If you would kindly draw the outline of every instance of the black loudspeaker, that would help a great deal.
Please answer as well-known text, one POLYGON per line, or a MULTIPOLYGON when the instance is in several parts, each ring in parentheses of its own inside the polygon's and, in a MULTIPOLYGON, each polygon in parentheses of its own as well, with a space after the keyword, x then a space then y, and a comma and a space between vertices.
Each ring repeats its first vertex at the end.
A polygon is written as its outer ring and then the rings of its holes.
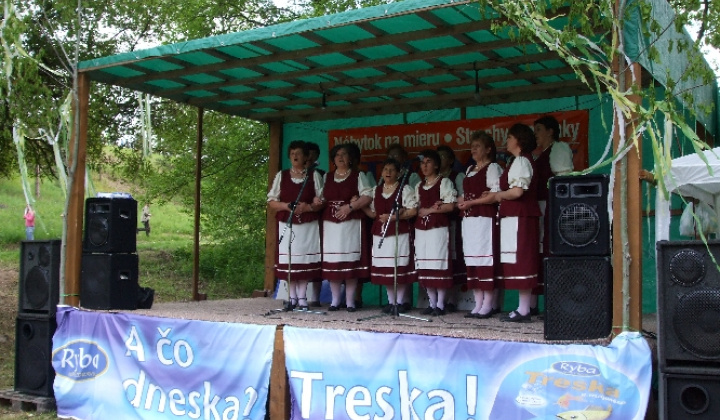
POLYGON ((709 241, 707 246, 701 241, 658 241, 657 246, 657 303, 658 325, 658 358, 661 371, 669 372, 686 372, 686 368, 701 367, 716 367, 720 373, 720 273, 713 259, 720 264, 720 241, 709 241))
POLYGON ((134 254, 83 254, 82 259, 80 305, 85 308, 107 310, 115 309, 130 310, 137 309, 139 295, 138 274, 138 256, 134 254))
POLYGON ((19 302, 18 313, 23 314, 41 314, 54 316, 59 298, 59 279, 61 244, 61 240, 51 240, 47 241, 22 241, 21 246, 20 275, 19 284, 19 302))
POLYGON ((18 315, 16 322, 16 335, 14 389, 19 392, 48 397, 53 397, 53 385, 55 373, 52 367, 52 338, 57 327, 55 316, 25 315, 18 315))
POLYGON ((662 380, 659 385, 660 418, 667 420, 686 420, 690 419, 705 420, 714 420, 720 418, 720 370, 706 370, 706 375, 668 374, 662 374, 662 380))
POLYGON ((611 242, 610 237, 610 224, 608 218, 608 175, 583 175, 581 176, 560 176, 551 178, 549 182, 549 195, 548 204, 550 237, 549 235, 550 254, 560 256, 606 256, 610 255, 611 242))
POLYGON ((83 247, 83 252, 90 253, 136 253, 137 215, 137 201, 131 198, 114 198, 98 197, 96 198, 87 198, 85 206, 85 225, 83 247))
POLYGON ((604 338, 611 334, 612 322, 612 269, 610 257, 549 257, 544 260, 545 272, 545 298, 544 335, 546 340, 572 340, 604 338))

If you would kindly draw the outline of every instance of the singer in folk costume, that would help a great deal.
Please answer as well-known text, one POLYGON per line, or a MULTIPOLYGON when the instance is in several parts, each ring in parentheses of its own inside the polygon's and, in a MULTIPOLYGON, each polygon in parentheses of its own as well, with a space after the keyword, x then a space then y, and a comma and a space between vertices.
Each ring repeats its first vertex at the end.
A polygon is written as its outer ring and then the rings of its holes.
POLYGON ((276 249, 275 270, 276 279, 288 280, 289 298, 285 310, 301 309, 308 310, 307 295, 307 282, 321 276, 321 247, 319 227, 320 210, 322 210, 323 181, 319 173, 311 168, 306 170, 306 161, 308 157, 308 148, 304 141, 292 141, 288 147, 288 156, 292 167, 277 173, 268 195, 268 203, 270 208, 275 211, 278 224, 278 241, 276 249), (294 212, 290 228, 286 229, 288 219, 294 207, 294 212), (298 196, 302 188, 302 195, 298 196))
POLYGON ((503 173, 500 179, 500 192, 485 192, 499 203, 501 257, 500 278, 505 289, 518 289, 519 297, 518 309, 512 311, 500 321, 513 322, 527 322, 531 320, 530 311, 531 291, 537 284, 540 261, 539 234, 541 213, 537 198, 537 187, 538 175, 532 153, 536 146, 536 139, 531 127, 518 123, 509 128, 507 140, 507 151, 513 155, 514 159, 510 165, 503 173))
POLYGON ((407 178, 401 190, 400 186, 402 169, 401 165, 397 160, 390 158, 384 161, 382 173, 382 183, 373 189, 373 201, 366 209, 366 214, 374 220, 371 230, 373 236, 372 251, 371 283, 386 286, 388 305, 382 311, 389 314, 394 308, 398 308, 398 312, 404 312, 404 298, 409 286, 417 280, 411 244, 411 220, 417 213, 414 190, 407 184, 407 178), (397 274, 397 295, 395 291, 395 274, 397 274), (392 212, 397 201, 398 208, 392 212))
POLYGON ((415 261, 419 282, 427 291, 430 305, 422 313, 426 315, 430 314, 437 316, 445 314, 444 302, 447 291, 453 284, 453 273, 449 245, 450 238, 448 213, 454 210, 456 199, 456 191, 450 179, 442 177, 438 172, 441 164, 439 154, 434 150, 426 150, 422 152, 421 169, 425 179, 416 186, 415 190, 418 212, 414 223, 415 231, 415 261))
POLYGON ((496 146, 493 138, 484 131, 473 132, 470 142, 472 157, 476 164, 468 168, 463 183, 463 195, 458 197, 458 208, 462 217, 462 235, 467 274, 467 286, 473 293, 475 304, 470 313, 466 314, 465 318, 487 319, 495 313, 493 306, 495 298, 496 267, 499 263, 499 231, 497 223, 497 205, 492 196, 482 195, 487 191, 497 193, 500 189, 500 178, 503 170, 496 162, 496 146))
POLYGON ((329 281, 332 295, 332 301, 328 311, 339 311, 341 300, 341 284, 345 281, 345 300, 348 312, 355 312, 355 292, 359 278, 368 278, 370 274, 370 258, 368 247, 363 246, 363 241, 367 237, 362 230, 362 219, 365 215, 362 209, 372 201, 371 190, 364 175, 358 169, 361 156, 359 147, 352 142, 334 146, 330 153, 330 157, 336 169, 325 174, 323 196, 326 206, 323 213, 322 244, 323 248, 322 277, 329 281))

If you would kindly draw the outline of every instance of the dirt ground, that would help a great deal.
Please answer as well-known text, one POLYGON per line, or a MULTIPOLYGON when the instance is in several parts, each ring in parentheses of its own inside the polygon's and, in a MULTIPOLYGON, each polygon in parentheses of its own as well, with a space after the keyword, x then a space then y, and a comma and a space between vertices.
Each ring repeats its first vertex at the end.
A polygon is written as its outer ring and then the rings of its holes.
POLYGON ((0 389, 6 389, 12 387, 12 369, 14 358, 14 340, 15 320, 17 312, 18 300, 18 283, 19 273, 17 269, 7 268, 0 268, 0 359, 2 367, 0 371, 3 375, 0 379, 0 389))

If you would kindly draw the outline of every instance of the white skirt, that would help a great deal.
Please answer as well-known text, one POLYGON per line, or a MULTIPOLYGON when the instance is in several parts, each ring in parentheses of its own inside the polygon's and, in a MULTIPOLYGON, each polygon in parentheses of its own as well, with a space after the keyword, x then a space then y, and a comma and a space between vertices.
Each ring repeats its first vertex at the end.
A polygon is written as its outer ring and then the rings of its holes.
POLYGON ((354 219, 338 223, 323 221, 323 261, 332 263, 360 261, 361 253, 361 238, 362 232, 361 219, 354 219))
POLYGON ((441 227, 428 230, 415 229, 415 261, 416 269, 437 270, 444 270, 448 269, 449 237, 449 231, 448 227, 441 227))
POLYGON ((492 239, 493 229, 493 219, 488 217, 465 217, 462 221, 463 247, 465 264, 468 266, 493 266, 493 243, 492 239))
POLYGON ((397 262, 397 266, 405 266, 409 264, 410 258, 410 235, 406 233, 398 236, 386 236, 380 249, 378 246, 382 237, 373 235, 372 262, 372 266, 377 267, 395 267, 395 249, 397 240, 397 253, 398 257, 397 262))
POLYGON ((317 222, 311 223, 293 224, 291 228, 285 229, 286 222, 278 222, 278 236, 284 232, 284 236, 278 246, 278 263, 283 264, 301 264, 318 263, 321 259, 321 252, 319 232, 319 225, 317 222), (292 253, 289 259, 290 253, 292 253))

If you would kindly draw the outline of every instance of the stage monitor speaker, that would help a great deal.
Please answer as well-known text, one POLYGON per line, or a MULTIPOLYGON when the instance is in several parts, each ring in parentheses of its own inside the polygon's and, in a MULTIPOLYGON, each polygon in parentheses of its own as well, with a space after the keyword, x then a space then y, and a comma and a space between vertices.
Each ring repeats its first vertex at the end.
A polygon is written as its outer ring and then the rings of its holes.
POLYGON ((544 320, 545 328, 544 335, 547 340, 572 340, 605 338, 611 333, 612 323, 612 270, 610 257, 550 257, 544 259, 545 277, 545 313, 544 320))
POLYGON ((132 310, 137 309, 139 296, 138 273, 138 254, 83 254, 82 260, 80 304, 83 308, 92 309, 109 310, 113 309, 132 310))
POLYGON ((660 418, 667 420, 713 420, 720 419, 720 370, 708 371, 706 375, 688 374, 673 374, 663 373, 659 388, 660 418))
POLYGON ((85 225, 83 247, 83 253, 136 253, 137 217, 137 201, 131 198, 119 198, 97 197, 86 199, 85 212, 85 225))
POLYGON ((678 368, 697 366, 702 367, 716 367, 720 370, 720 273, 715 261, 720 262, 720 241, 709 241, 707 246, 701 241, 658 241, 657 246, 657 297, 658 331, 658 360, 661 369, 668 371, 678 368))
POLYGON ((59 298, 59 291, 61 240, 49 240, 47 241, 22 241, 21 248, 19 290, 19 304, 18 309, 19 313, 54 315, 59 298))
POLYGON ((610 224, 608 218, 608 175, 583 175, 581 176, 559 176, 551 178, 549 182, 549 197, 547 210, 549 219, 549 235, 550 254, 560 256, 606 256, 610 255, 611 242, 610 237, 610 224))
POLYGON ((55 375, 52 365, 52 338, 56 328, 56 320, 54 316, 28 315, 19 315, 16 320, 15 372, 14 379, 14 390, 19 392, 47 397, 53 397, 53 384, 55 375))

